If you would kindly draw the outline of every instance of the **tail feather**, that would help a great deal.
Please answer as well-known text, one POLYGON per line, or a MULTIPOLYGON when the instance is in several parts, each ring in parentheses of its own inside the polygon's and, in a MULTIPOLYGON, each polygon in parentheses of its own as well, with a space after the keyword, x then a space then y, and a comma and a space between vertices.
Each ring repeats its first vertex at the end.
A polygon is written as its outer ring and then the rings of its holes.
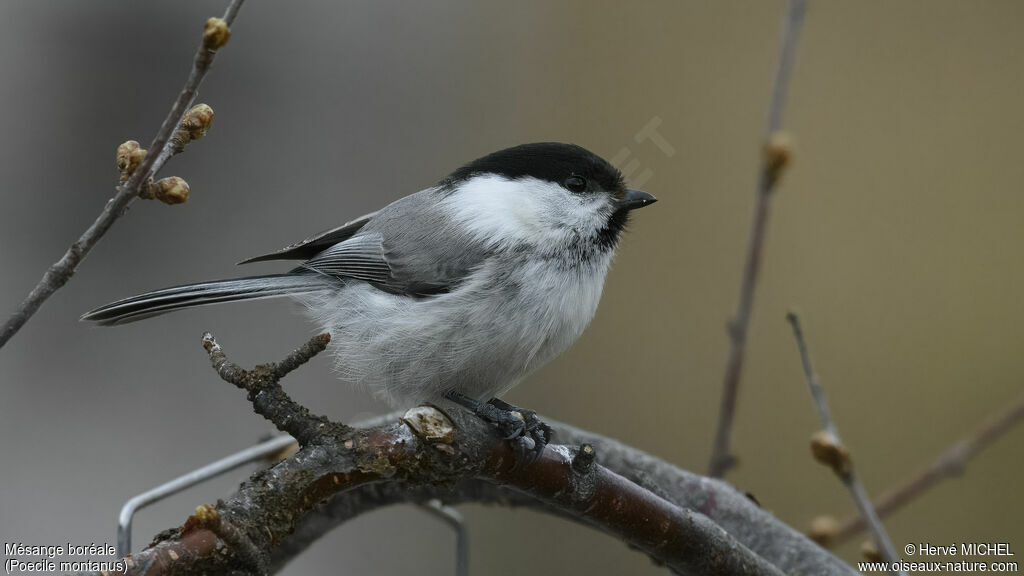
POLYGON ((176 310, 217 303, 278 297, 294 294, 318 292, 327 289, 329 285, 322 276, 311 274, 279 274, 206 282, 167 288, 123 299, 95 309, 83 315, 80 320, 96 322, 101 325, 114 325, 127 323, 176 310))

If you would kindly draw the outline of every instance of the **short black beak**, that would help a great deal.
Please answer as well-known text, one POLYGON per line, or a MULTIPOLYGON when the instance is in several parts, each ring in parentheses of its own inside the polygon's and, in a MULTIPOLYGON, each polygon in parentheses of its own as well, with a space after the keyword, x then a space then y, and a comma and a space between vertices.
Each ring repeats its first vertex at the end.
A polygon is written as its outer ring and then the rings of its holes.
POLYGON ((648 193, 634 189, 626 189, 626 193, 618 202, 618 208, 626 210, 634 210, 652 204, 657 201, 656 197, 648 193))

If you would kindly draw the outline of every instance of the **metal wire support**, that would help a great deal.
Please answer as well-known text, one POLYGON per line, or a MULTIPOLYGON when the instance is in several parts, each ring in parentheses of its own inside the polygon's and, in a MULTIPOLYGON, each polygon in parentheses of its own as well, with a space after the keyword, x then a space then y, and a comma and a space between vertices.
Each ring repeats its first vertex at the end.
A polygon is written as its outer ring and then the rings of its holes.
POLYGON ((296 441, 290 435, 278 435, 256 445, 232 454, 133 497, 124 504, 119 514, 117 532, 117 556, 122 557, 131 551, 131 536, 133 517, 141 509, 198 484, 249 463, 270 457, 296 441))
POLYGON ((454 531, 456 540, 455 576, 468 576, 469 572, 468 553, 468 534, 463 516, 455 508, 444 505, 440 500, 432 499, 420 507, 425 511, 449 525, 454 531))

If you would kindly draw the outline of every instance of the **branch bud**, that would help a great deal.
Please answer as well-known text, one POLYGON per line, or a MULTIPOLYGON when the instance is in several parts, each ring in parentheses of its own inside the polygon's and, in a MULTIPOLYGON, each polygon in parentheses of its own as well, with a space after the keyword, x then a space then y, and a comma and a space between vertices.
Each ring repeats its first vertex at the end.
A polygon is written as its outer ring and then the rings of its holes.
POLYGON ((180 125, 180 130, 186 131, 190 140, 195 140, 203 137, 210 126, 214 117, 214 113, 211 107, 206 104, 202 103, 194 106, 188 110, 184 116, 180 125))
POLYGON ((829 467, 839 476, 844 479, 849 477, 852 467, 850 453, 839 441, 837 437, 828 431, 821 430, 811 436, 811 450, 814 457, 818 462, 829 467))
POLYGON ((230 37, 231 33, 226 21, 217 17, 210 17, 205 24, 203 38, 203 44, 206 49, 211 50, 215 50, 219 49, 225 45, 230 37))
POLYGON ((221 527, 221 518, 216 508, 209 504, 202 504, 195 509, 195 513, 187 518, 185 523, 180 530, 180 534, 186 534, 198 529, 205 528, 216 532, 221 527))
POLYGON ((145 157, 147 152, 145 149, 141 149, 139 143, 133 140, 130 140, 123 143, 117 148, 116 155, 116 161, 118 170, 120 174, 120 182, 126 181, 137 168, 145 157))
POLYGON ((596 452, 592 445, 586 443, 581 445, 571 462, 572 469, 579 474, 585 474, 590 472, 593 468, 594 461, 596 456, 596 452))
POLYGON ((824 547, 828 547, 838 533, 840 527, 839 523, 833 516, 823 515, 814 518, 811 522, 810 528, 807 533, 808 538, 824 547))
POLYGON ((769 182, 773 185, 781 175, 783 171, 791 163, 793 154, 793 138, 787 133, 782 131, 778 131, 771 134, 764 147, 764 169, 769 182))
POLYGON ((151 183, 141 195, 142 198, 151 199, 155 198, 169 205, 184 203, 188 199, 190 192, 190 187, 184 179, 176 176, 172 176, 151 183))
POLYGON ((196 508, 194 514, 198 520, 204 523, 216 522, 220 522, 219 514, 214 506, 207 504, 202 504, 196 508))
POLYGON ((876 545, 873 541, 867 540, 862 543, 860 549, 861 553, 865 559, 871 562, 881 562, 883 558, 876 545))
POLYGON ((179 125, 175 130, 170 139, 170 147, 173 154, 181 153, 187 144, 192 141, 203 137, 211 125, 214 115, 212 108, 205 104, 197 104, 188 110, 183 117, 179 125))

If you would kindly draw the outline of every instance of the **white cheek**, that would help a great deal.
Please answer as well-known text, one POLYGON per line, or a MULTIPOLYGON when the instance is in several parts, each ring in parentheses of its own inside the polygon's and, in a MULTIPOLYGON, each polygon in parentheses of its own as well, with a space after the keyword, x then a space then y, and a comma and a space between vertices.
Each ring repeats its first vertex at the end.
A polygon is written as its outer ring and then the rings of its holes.
POLYGON ((542 241, 558 231, 550 222, 551 202, 560 186, 530 178, 512 180, 494 175, 473 177, 465 182, 452 194, 444 200, 456 220, 465 226, 474 237, 485 242, 494 242, 502 240, 542 241))
POLYGON ((611 207, 603 196, 590 195, 582 197, 571 197, 572 203, 567 211, 567 220, 573 222, 572 226, 585 235, 590 235, 601 229, 607 224, 611 211, 611 207))
POLYGON ((590 237, 606 225, 611 209, 608 198, 603 195, 575 195, 557 184, 528 177, 512 180, 496 175, 472 177, 444 200, 454 217, 469 233, 482 242, 520 241, 541 244, 565 240, 568 234, 590 237))

